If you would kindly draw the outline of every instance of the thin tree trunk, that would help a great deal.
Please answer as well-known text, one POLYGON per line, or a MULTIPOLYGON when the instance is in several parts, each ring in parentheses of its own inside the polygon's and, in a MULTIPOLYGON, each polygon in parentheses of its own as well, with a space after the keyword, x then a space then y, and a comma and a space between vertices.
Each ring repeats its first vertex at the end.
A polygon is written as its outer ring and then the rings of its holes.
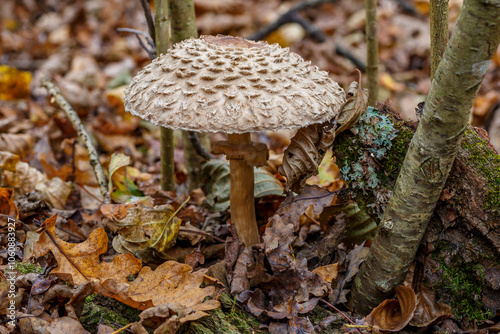
POLYGON ((448 4, 448 0, 430 0, 430 26, 431 48, 431 80, 433 77, 444 52, 449 39, 448 20, 449 15, 448 4))
POLYGON ((356 277, 352 292, 352 302, 359 313, 368 313, 372 308, 391 295, 395 287, 401 284, 412 262, 449 173, 470 117, 470 111, 484 75, 500 41, 500 0, 465 0, 463 7, 453 34, 435 74, 425 105, 422 118, 410 145, 392 196, 382 218, 377 235, 371 247, 371 251, 356 277))
POLYGON ((375 106, 378 94, 378 49, 377 26, 377 0, 365 0, 366 24, 367 61, 366 69, 368 82, 369 100, 368 102, 369 106, 375 106))
MULTIPOLYGON (((172 43, 175 44, 191 37, 198 37, 194 4, 193 0, 169 0, 170 17, 172 37, 172 43)), ((185 162, 188 174, 189 190, 193 190, 199 187, 199 167, 203 159, 196 151, 191 143, 188 132, 183 131, 182 136, 185 162)), ((199 134, 198 136, 201 143, 204 148, 209 150, 210 146, 209 136, 205 134, 199 134)))
MULTIPOLYGON (((161 127, 161 185, 163 190, 175 190, 174 173, 174 143, 173 130, 161 127)), ((167 0, 155 0, 155 35, 157 56, 168 51, 170 42, 169 37, 168 5, 167 0)))

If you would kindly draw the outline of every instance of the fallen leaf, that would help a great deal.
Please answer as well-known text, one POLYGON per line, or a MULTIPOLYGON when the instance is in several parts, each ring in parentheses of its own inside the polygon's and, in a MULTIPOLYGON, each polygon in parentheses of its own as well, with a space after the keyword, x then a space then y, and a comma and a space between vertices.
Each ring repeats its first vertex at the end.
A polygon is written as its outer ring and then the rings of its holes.
POLYGON ((325 266, 319 267, 313 270, 314 271, 311 272, 316 273, 322 277, 326 282, 331 283, 336 277, 337 279, 338 272, 338 268, 339 264, 337 263, 333 263, 335 264, 330 264, 325 266))
POLYGON ((420 291, 417 295, 417 303, 415 312, 413 317, 410 322, 410 325, 418 327, 426 327, 436 322, 441 321, 449 317, 453 314, 451 307, 449 305, 439 302, 435 301, 435 293, 431 290, 422 285, 420 291))
POLYGON ((67 243, 57 237, 55 228, 55 224, 57 216, 56 215, 46 220, 39 231, 40 235, 38 241, 34 244, 33 249, 32 256, 39 257, 46 255, 50 251, 54 256, 58 265, 51 273, 74 284, 79 284, 109 279, 114 279, 120 281, 126 281, 127 276, 137 273, 140 269, 142 265, 141 261, 135 258, 130 254, 121 254, 115 257, 111 263, 103 262, 99 262, 99 256, 107 251, 108 236, 102 227, 93 231, 87 240, 79 244, 67 243))
POLYGON ((32 152, 35 139, 33 135, 27 134, 20 134, 2 133, 0 136, 0 151, 7 151, 20 156, 21 158, 25 158, 32 152))
POLYGON ((19 211, 16 205, 13 201, 13 196, 14 192, 13 189, 3 188, 0 187, 0 213, 16 219, 19 217, 19 211))
POLYGON ((367 324, 372 327, 377 327, 382 331, 396 332, 402 330, 409 323, 413 316, 416 308, 416 295, 411 287, 403 286, 399 286, 395 289, 398 300, 389 299, 384 301, 371 312, 365 319, 367 324))
POLYGON ((10 100, 26 98, 29 96, 30 92, 29 86, 31 81, 31 72, 20 71, 15 68, 10 67, 6 65, 0 65, 0 100, 10 100))
MULTIPOLYGON (((120 227, 118 234, 113 241, 113 245, 117 244, 116 250, 120 252, 124 249, 133 254, 147 250, 149 248, 153 248, 157 251, 159 256, 174 244, 178 234, 180 225, 182 221, 174 215, 180 210, 175 210, 173 206, 167 204, 154 207, 150 207, 141 203, 128 208, 125 218, 121 219, 113 219, 114 223, 120 227)), ((105 210, 109 210, 109 204, 105 210)))
POLYGON ((334 192, 329 192, 328 190, 315 186, 306 185, 303 191, 298 195, 289 194, 276 212, 276 214, 280 215, 283 220, 294 225, 294 231, 297 232, 299 227, 299 222, 300 218, 309 207, 312 206, 314 214, 318 215, 322 212, 324 207, 331 205, 338 191, 334 192))
POLYGON ((47 179, 47 177, 36 169, 32 167, 27 163, 20 161, 19 156, 4 151, 0 153, 0 167, 3 171, 4 176, 3 181, 5 186, 14 188, 16 196, 31 192, 35 190, 41 193, 43 199, 57 209, 64 209, 66 201, 71 191, 71 183, 65 182, 58 178, 47 179))
POLYGON ((205 275, 206 269, 193 272, 191 266, 173 261, 167 261, 158 266, 154 271, 149 267, 143 267, 134 281, 119 284, 113 279, 102 280, 104 291, 115 293, 112 297, 130 306, 143 310, 151 306, 157 306, 169 303, 174 303, 182 307, 201 308, 207 306, 206 310, 212 309, 218 307, 219 303, 215 300, 207 305, 203 302, 206 297, 216 298, 219 289, 217 281, 205 275), (203 283, 208 283, 204 288, 200 287, 203 283))

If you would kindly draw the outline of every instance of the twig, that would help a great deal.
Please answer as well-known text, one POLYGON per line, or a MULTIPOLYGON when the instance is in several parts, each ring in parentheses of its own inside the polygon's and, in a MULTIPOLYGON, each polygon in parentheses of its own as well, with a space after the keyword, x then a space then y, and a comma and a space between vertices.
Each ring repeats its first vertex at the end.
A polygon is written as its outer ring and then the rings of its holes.
POLYGON ((198 231, 187 229, 188 228, 179 227, 179 232, 187 233, 198 234, 211 238, 222 243, 223 243, 227 242, 223 239, 217 237, 208 233, 202 231, 198 231))
POLYGON ((311 216, 306 212, 303 214, 315 224, 317 225, 321 225, 320 222, 319 222, 314 218, 311 216))
POLYGON ((92 139, 76 112, 61 94, 57 87, 52 82, 45 78, 42 82, 42 86, 45 87, 55 100, 55 101, 66 114, 77 131, 80 138, 87 149, 89 155, 90 163, 93 168, 105 203, 109 202, 110 199, 107 181, 103 168, 99 160, 98 152, 92 142, 92 139))
POLYGON ((319 42, 323 42, 322 38, 326 38, 324 33, 307 20, 304 19, 297 14, 297 12, 310 7, 314 7, 319 5, 323 3, 333 3, 337 0, 307 0, 309 1, 304 1, 298 4, 282 15, 274 22, 251 35, 248 39, 253 40, 261 40, 271 33, 276 30, 283 25, 287 23, 295 22, 301 25, 312 38, 319 42))
POLYGON ((188 131, 188 137, 191 143, 191 144, 197 153, 199 155, 205 159, 210 160, 216 158, 206 150, 201 143, 199 137, 197 133, 192 131, 188 131))
POLYGON ((120 332, 125 330, 134 325, 136 323, 129 323, 129 324, 111 333, 112 334, 116 334, 120 333, 120 332))
POLYGON ((133 29, 127 28, 117 28, 118 33, 119 32, 127 32, 135 34, 140 46, 147 52, 151 60, 155 58, 156 56, 156 50, 154 42, 149 38, 147 34, 141 31, 133 29), (143 36, 146 40, 149 46, 148 48, 139 37, 139 35, 143 36))
POLYGON ((139 0, 143 9, 145 17, 147 22, 149 34, 154 46, 156 43, 155 29, 155 25, 154 20, 152 16, 148 1, 146 0, 139 0))
POLYGON ((346 48, 341 45, 337 44, 335 48, 335 50, 336 54, 345 58, 352 62, 361 72, 365 73, 366 71, 366 64, 361 60, 355 56, 346 48))
MULTIPOLYGON (((320 297, 320 301, 321 301, 332 308, 336 311, 347 320, 350 324, 355 325, 355 323, 345 314, 340 310, 330 303, 325 300, 321 298, 320 297)), ((359 328, 355 328, 357 329, 359 333, 363 334, 359 328)))

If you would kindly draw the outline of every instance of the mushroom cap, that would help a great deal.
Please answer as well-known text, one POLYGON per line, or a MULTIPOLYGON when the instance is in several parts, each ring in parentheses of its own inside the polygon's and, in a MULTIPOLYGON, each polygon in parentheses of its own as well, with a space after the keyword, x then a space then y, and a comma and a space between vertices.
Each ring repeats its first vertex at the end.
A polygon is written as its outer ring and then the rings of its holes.
POLYGON ((125 109, 129 112, 160 126, 175 129, 204 132, 244 133, 271 130, 299 128, 312 124, 328 121, 337 115, 346 98, 344 90, 324 72, 287 48, 282 48, 277 44, 269 45, 265 42, 253 42, 242 38, 218 35, 220 36, 202 36, 198 39, 192 38, 176 44, 168 53, 157 58, 138 73, 126 90, 125 109))

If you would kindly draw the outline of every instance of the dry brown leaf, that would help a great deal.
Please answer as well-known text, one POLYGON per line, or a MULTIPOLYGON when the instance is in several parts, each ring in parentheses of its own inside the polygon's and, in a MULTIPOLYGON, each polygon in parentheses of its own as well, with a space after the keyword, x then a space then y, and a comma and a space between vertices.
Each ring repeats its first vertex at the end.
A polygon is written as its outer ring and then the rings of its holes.
MULTIPOLYGON (((350 128, 355 125, 366 110, 368 98, 365 90, 363 90, 359 82, 352 82, 348 91, 348 99, 344 104, 338 115, 334 120, 320 124, 313 124, 305 128, 299 129, 297 133, 292 139, 290 144, 284 153, 282 166, 279 167, 279 173, 286 177, 287 180, 285 188, 287 192, 291 190, 298 193, 304 188, 306 180, 310 177, 318 174, 318 169, 328 149, 333 143, 337 135, 343 131, 350 128), (337 130, 335 124, 341 124, 337 130)), ((359 76, 359 81, 361 81, 361 74, 358 70, 359 76)))
MULTIPOLYGON (((122 253, 124 249, 128 252, 135 254, 139 252, 145 251, 149 248, 153 248, 157 251, 159 256, 172 246, 177 237, 181 220, 174 215, 178 212, 170 205, 162 205, 154 207, 147 206, 142 204, 132 206, 127 209, 127 215, 122 219, 112 219, 120 228, 118 234, 112 244, 118 246, 114 249, 122 253)), ((110 209, 108 204, 104 209, 105 211, 110 209)), ((123 207, 118 206, 118 210, 123 207)))
MULTIPOLYGON (((359 78, 358 82, 355 81, 350 84, 347 95, 348 99, 342 108, 337 119, 337 123, 341 125, 335 132, 336 136, 337 135, 344 131, 353 127, 359 120, 368 107, 368 94, 367 90, 362 88, 361 83, 361 73, 359 70, 355 70, 359 73, 359 78)), ((332 145, 330 143, 328 146, 332 145)))
POLYGON ((108 238, 104 228, 99 228, 94 230, 86 241, 78 244, 69 243, 65 242, 57 237, 55 229, 56 215, 43 222, 40 232, 40 237, 33 247, 33 252, 32 256, 39 257, 46 255, 50 251, 54 256, 59 265, 51 273, 76 285, 88 282, 94 282, 98 283, 100 280, 113 279, 122 282, 126 281, 126 277, 136 273, 140 270, 142 263, 139 259, 134 258, 131 254, 121 254, 115 257, 111 263, 103 262, 99 262, 99 256, 105 253, 107 249, 108 238))
POLYGON ((418 327, 426 327, 433 323, 437 321, 441 321, 449 317, 453 314, 450 306, 446 304, 439 302, 435 301, 435 293, 431 290, 425 287, 426 286, 421 286, 421 290, 417 295, 417 303, 415 312, 413 317, 410 322, 410 325, 418 327))
POLYGON ((299 129, 296 134, 292 139, 290 144, 284 153, 283 159, 283 163, 278 170, 281 175, 285 176, 287 181, 285 188, 286 192, 293 191, 298 193, 303 189, 306 180, 310 177, 318 174, 318 167, 321 163, 326 152, 323 150, 318 150, 322 135, 324 131, 323 128, 327 125, 321 124, 312 124, 307 127, 299 129))
POLYGON ((4 188, 0 188, 0 213, 17 219, 19 216, 19 211, 16 205, 13 201, 13 193, 14 193, 13 189, 4 188))
POLYGON ((0 151, 7 151, 18 155, 22 158, 24 158, 30 154, 33 148, 35 140, 33 136, 28 134, 16 134, 4 133, 0 135, 0 151))
POLYGON ((317 274, 323 278, 326 282, 331 283, 336 277, 337 279, 338 272, 338 268, 339 264, 337 263, 333 263, 335 264, 330 264, 325 266, 319 267, 313 270, 312 272, 317 274))
POLYGON ((398 300, 389 299, 384 301, 371 312, 365 319, 367 324, 372 327, 376 327, 383 331, 397 332, 404 328, 409 323, 413 316, 416 308, 416 297, 415 293, 411 287, 404 286, 400 286, 395 289, 398 300))
POLYGON ((298 195, 289 195, 282 203, 280 207, 276 212, 276 214, 280 215, 283 221, 293 224, 295 233, 298 231, 300 218, 311 205, 313 208, 313 212, 316 216, 322 213, 324 207, 331 205, 338 191, 334 192, 329 192, 328 190, 315 186, 306 185, 303 191, 298 195))
POLYGON ((9 152, 2 151, 0 154, 0 167, 3 171, 4 176, 3 181, 5 186, 14 188, 15 192, 17 196, 36 190, 41 194, 43 199, 57 209, 64 209, 66 201, 71 191, 71 183, 63 181, 57 177, 49 180, 46 176, 31 166, 27 163, 20 161, 20 157, 9 152))
POLYGON ((188 265, 172 261, 167 261, 160 265, 154 271, 149 267, 144 267, 133 282, 117 284, 116 280, 103 280, 103 290, 114 293, 112 297, 130 306, 143 310, 153 306, 157 306, 169 303, 174 303, 180 306, 200 309, 204 307, 208 307, 205 311, 219 306, 219 302, 211 303, 206 305, 203 302, 206 297, 215 297, 219 289, 214 282, 218 284, 215 280, 205 275, 206 269, 200 270, 196 272, 192 272, 192 268, 188 265), (210 283, 206 287, 201 288, 202 283, 210 283))

